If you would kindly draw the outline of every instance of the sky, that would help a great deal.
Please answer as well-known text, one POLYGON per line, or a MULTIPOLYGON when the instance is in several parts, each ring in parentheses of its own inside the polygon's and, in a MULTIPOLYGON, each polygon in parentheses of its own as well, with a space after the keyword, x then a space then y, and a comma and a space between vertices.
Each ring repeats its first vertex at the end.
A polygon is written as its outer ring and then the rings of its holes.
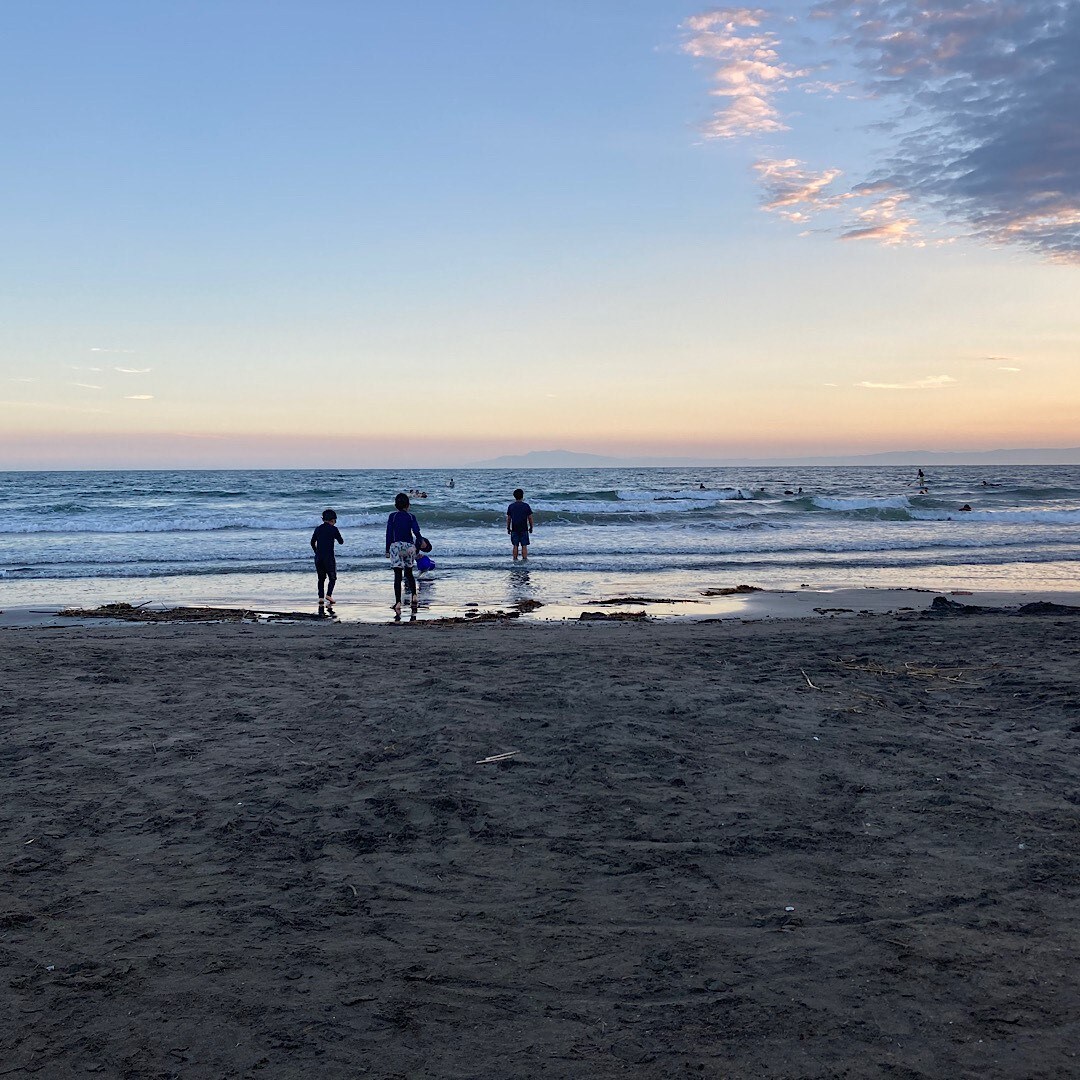
POLYGON ((717 8, 680 0, 472 0, 395 5, 358 0, 57 0, 8 7, 1 43, 0 467, 439 466, 539 449, 723 458, 1080 445, 1080 4, 1073 0, 831 0, 717 8))

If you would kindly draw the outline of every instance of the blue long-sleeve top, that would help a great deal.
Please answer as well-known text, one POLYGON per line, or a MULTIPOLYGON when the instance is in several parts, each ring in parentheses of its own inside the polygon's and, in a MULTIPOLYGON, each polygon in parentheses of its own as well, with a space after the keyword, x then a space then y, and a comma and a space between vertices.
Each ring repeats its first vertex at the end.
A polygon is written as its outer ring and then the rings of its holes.
POLYGON ((395 511, 389 515, 386 530, 386 548, 388 553, 391 544, 395 542, 405 542, 414 543, 418 545, 422 537, 416 517, 407 511, 395 511))

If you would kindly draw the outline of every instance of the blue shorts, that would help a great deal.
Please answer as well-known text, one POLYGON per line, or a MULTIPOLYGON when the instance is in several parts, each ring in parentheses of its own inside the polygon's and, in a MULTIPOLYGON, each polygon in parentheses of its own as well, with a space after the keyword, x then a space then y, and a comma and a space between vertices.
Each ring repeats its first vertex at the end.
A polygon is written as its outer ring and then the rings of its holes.
POLYGON ((512 545, 526 547, 529 545, 529 531, 526 529, 512 531, 510 535, 512 545))

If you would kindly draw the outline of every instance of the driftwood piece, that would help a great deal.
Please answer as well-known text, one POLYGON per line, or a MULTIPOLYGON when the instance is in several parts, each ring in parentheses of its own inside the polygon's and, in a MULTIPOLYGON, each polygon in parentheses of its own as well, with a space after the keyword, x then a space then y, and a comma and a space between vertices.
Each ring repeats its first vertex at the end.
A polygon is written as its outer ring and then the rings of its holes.
POLYGON ((520 754, 520 751, 513 751, 490 756, 479 760, 475 764, 483 764, 499 762, 512 758, 520 754))

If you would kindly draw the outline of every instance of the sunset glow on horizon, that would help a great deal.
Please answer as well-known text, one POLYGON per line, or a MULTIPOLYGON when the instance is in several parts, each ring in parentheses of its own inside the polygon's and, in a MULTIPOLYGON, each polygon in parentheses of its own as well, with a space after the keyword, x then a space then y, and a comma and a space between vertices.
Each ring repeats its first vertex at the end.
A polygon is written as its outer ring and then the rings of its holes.
POLYGON ((242 2, 199 11, 110 0, 88 7, 69 2, 11 11, 2 47, 9 108, 0 333, 0 468, 446 465, 552 448, 625 456, 746 458, 852 455, 907 449, 976 450, 1080 445, 1080 146, 1075 58, 1080 50, 1080 6, 1033 0, 1022 8, 990 3, 781 2, 757 8, 560 0, 542 6, 487 0, 458 11, 424 1, 405 10, 359 5, 242 2))

